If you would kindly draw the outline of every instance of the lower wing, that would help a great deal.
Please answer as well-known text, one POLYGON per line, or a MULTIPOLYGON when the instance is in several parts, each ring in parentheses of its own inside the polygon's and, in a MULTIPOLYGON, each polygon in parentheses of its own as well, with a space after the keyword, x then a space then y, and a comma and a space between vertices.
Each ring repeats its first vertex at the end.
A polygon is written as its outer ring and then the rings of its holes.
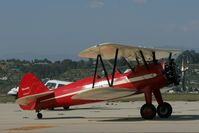
POLYGON ((72 99, 85 100, 110 100, 119 98, 132 95, 136 92, 136 89, 132 89, 120 88, 107 87, 105 88, 95 88, 85 91, 73 96, 72 99))

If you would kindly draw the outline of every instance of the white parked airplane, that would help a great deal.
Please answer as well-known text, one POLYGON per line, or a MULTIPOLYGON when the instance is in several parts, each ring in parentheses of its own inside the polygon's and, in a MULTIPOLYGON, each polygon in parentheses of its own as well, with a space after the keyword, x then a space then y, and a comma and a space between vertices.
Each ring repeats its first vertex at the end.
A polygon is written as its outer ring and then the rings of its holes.
MULTIPOLYGON (((48 80, 45 84, 46 87, 50 90, 63 86, 68 84, 73 83, 68 81, 54 80, 48 80)), ((18 91, 19 87, 15 87, 13 88, 9 91, 8 91, 7 95, 13 96, 17 96, 18 91)))

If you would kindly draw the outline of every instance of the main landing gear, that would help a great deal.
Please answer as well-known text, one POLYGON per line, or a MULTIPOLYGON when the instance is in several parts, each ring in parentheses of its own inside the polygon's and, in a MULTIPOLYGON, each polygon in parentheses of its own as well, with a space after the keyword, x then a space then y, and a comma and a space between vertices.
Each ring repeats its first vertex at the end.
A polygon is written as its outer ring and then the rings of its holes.
POLYGON ((140 115, 141 113, 142 118, 147 119, 153 119, 156 115, 156 109, 154 105, 152 104, 145 104, 141 107, 140 111, 140 115))
POLYGON ((165 102, 163 104, 159 105, 158 104, 157 110, 158 116, 161 118, 167 118, 171 116, 172 112, 172 108, 170 104, 165 102))
POLYGON ((147 119, 153 119, 156 115, 156 111, 158 115, 160 118, 167 118, 171 116, 172 112, 172 108, 170 104, 165 102, 163 104, 159 105, 158 104, 157 111, 154 105, 152 104, 145 104, 141 107, 140 112, 140 113, 142 117, 142 118, 147 119))
POLYGON ((158 90, 154 90, 153 93, 159 105, 158 106, 156 110, 155 106, 152 103, 152 93, 148 92, 145 92, 145 96, 146 104, 143 105, 140 110, 140 115, 141 113, 142 118, 147 119, 153 119, 156 115, 156 111, 158 115, 161 118, 167 118, 171 116, 172 112, 172 108, 170 104, 165 102, 163 102, 161 94, 159 88, 158 90))

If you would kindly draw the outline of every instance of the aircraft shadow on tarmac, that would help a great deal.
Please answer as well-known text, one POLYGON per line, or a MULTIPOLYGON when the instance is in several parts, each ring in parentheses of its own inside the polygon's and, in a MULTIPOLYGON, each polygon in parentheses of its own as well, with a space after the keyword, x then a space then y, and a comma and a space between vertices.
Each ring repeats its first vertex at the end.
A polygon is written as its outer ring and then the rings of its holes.
MULTIPOLYGON (((41 120, 45 120, 62 119, 88 119, 90 121, 107 122, 125 122, 142 121, 147 121, 145 120, 140 117, 85 117, 77 116, 75 117, 49 117, 41 119, 41 120)), ((169 118, 163 119, 156 116, 155 119, 149 121, 186 121, 199 120, 199 115, 174 115, 169 118)))
POLYGON ((91 107, 89 108, 71 108, 66 110, 64 109, 60 109, 48 110, 51 111, 67 111, 80 110, 121 110, 117 108, 101 107, 91 107))
MULTIPOLYGON (((139 117, 107 117, 85 117, 81 116, 63 117, 59 116, 61 117, 49 117, 43 118, 40 120, 45 120, 62 119, 87 119, 90 121, 109 122, 124 122, 143 121, 147 121, 139 117)), ((157 116, 152 120, 149 121, 184 121, 199 120, 199 115, 172 115, 171 117, 167 118, 160 118, 157 116)), ((65 111, 82 110, 91 110, 93 112, 100 112, 104 110, 120 110, 120 108, 118 109, 119 108, 102 107, 90 107, 86 108, 71 108, 67 110, 62 109, 58 108, 49 111, 61 111, 65 112, 65 111)), ((63 115, 65 114, 61 113, 57 115, 63 115)))
MULTIPOLYGON (((156 115, 155 119, 149 121, 186 121, 199 120, 199 115, 172 115, 171 117, 167 118, 160 118, 157 116, 156 115)), ((133 121, 131 122, 136 121, 146 121, 140 117, 126 117, 124 118, 120 118, 105 120, 101 120, 99 121, 112 122, 128 122, 133 121)))
POLYGON ((75 117, 48 117, 40 119, 37 120, 49 120, 62 119, 84 119, 86 117, 82 117, 79 116, 75 117))

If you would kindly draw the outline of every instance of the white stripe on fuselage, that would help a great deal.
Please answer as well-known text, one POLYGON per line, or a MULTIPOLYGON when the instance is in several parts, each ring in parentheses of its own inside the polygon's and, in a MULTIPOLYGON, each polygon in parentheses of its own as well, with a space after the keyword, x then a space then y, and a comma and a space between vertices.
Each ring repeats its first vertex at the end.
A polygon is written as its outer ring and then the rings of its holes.
POLYGON ((150 73, 152 74, 148 74, 136 77, 129 79, 130 82, 135 82, 139 81, 153 78, 157 76, 157 74, 155 73, 150 73))
MULTIPOLYGON (((92 88, 92 86, 93 84, 84 85, 81 90, 65 94, 51 98, 40 101, 43 102, 56 99, 61 98, 68 96, 74 95, 77 94, 88 91, 89 90, 97 88, 109 87, 107 80, 103 81, 97 82, 95 84, 95 88, 92 88)), ((115 80, 114 85, 119 85, 128 83, 132 82, 136 82, 148 79, 150 79, 154 78, 158 75, 155 73, 150 73, 152 74, 148 74, 140 76, 135 77, 128 79, 126 76, 124 79, 117 81, 115 81, 116 80, 118 79, 116 77, 114 80, 114 82, 115 80)))

